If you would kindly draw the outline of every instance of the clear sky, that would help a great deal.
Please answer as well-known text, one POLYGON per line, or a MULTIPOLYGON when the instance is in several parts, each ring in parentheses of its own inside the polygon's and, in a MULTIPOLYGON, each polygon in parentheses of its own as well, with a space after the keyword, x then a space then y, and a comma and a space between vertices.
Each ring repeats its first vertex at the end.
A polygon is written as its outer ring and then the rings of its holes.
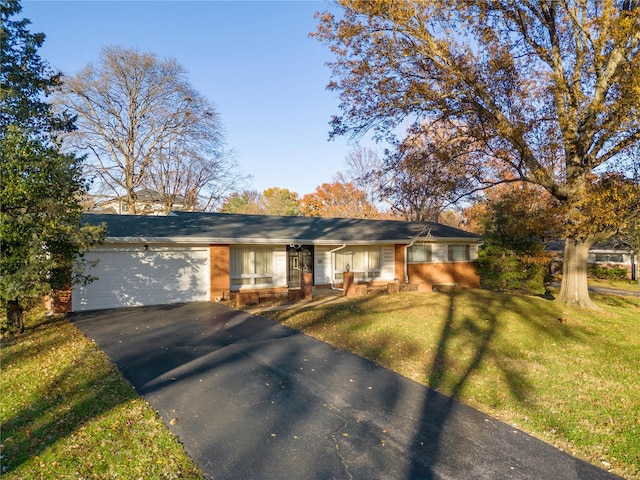
POLYGON ((39 54, 53 67, 71 76, 89 63, 97 62, 102 47, 113 45, 138 48, 142 51, 156 53, 160 58, 173 57, 188 70, 188 77, 193 86, 215 104, 224 122, 227 146, 234 150, 243 173, 253 176, 250 186, 259 191, 275 186, 290 189, 301 196, 312 191, 323 182, 330 182, 335 173, 344 167, 345 156, 355 146, 346 138, 328 141, 330 115, 339 114, 337 94, 324 90, 330 79, 330 69, 324 64, 332 58, 328 47, 308 36, 317 27, 314 12, 335 8, 331 3, 317 1, 56 1, 22 0, 23 11, 18 18, 26 17, 32 21, 31 32, 43 32, 47 37, 39 54))

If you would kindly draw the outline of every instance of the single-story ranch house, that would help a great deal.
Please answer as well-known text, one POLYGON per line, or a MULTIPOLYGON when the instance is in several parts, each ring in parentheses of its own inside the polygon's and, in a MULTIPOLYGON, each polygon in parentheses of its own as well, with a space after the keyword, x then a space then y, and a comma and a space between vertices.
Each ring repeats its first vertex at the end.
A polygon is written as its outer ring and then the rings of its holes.
POLYGON ((471 263, 477 256, 479 236, 437 223, 355 219, 176 212, 168 216, 146 216, 86 214, 86 223, 107 225, 106 241, 85 255, 90 267, 84 273, 96 279, 87 285, 75 284, 69 292, 56 295, 56 311, 75 311, 198 301, 216 301, 234 295, 285 295, 305 287, 326 288, 342 288, 347 280, 366 285, 411 284, 428 291, 435 285, 479 286, 479 278, 471 263))

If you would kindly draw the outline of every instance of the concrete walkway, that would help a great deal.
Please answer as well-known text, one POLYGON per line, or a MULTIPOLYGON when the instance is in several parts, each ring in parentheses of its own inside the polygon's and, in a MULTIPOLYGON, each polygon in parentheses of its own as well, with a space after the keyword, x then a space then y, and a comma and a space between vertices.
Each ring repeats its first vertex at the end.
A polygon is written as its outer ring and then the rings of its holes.
POLYGON ((209 302, 82 313, 71 317, 77 326, 100 346, 142 396, 159 412, 160 416, 183 443, 186 450, 208 477, 215 479, 525 479, 611 479, 615 476, 558 450, 518 430, 352 354, 337 349, 260 316, 209 302))

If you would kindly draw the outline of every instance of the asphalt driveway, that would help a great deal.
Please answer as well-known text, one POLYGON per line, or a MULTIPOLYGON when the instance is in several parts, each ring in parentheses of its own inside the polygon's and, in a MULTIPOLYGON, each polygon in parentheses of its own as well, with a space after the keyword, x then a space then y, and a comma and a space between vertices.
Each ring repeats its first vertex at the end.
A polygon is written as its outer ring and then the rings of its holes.
POLYGON ((156 409, 169 428, 180 438, 189 454, 210 479, 230 479, 605 479, 618 477, 560 451, 520 431, 354 355, 337 349, 264 318, 213 303, 186 304, 90 312, 73 315, 72 321, 102 348, 136 390, 156 409))

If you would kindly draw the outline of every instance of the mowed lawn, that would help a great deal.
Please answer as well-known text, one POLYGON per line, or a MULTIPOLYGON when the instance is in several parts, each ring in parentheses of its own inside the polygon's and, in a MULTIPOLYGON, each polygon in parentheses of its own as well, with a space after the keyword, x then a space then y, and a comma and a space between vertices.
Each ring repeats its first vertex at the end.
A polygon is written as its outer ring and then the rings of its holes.
POLYGON ((4 480, 27 479, 202 479, 202 473, 185 453, 183 447, 164 425, 155 411, 141 399, 99 349, 63 317, 50 318, 40 315, 27 321, 27 334, 2 340, 0 359, 2 371, 0 376, 1 468, 0 477, 4 480))
POLYGON ((319 306, 264 312, 267 316, 340 348, 352 351, 498 418, 564 450, 627 478, 640 478, 640 298, 592 295, 602 311, 589 312, 567 307, 546 299, 485 291, 463 289, 447 293, 411 293, 371 295, 319 306))

